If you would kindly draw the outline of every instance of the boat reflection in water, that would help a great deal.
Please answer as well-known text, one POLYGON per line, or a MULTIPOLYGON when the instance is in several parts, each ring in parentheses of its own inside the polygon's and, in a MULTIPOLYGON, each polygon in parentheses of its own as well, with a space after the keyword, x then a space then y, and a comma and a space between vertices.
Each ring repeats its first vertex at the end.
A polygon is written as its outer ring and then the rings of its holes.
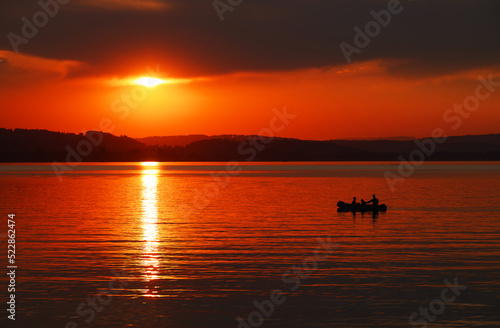
MULTIPOLYGON (((159 243, 158 220, 158 178, 159 170, 154 168, 159 163, 151 162, 146 162, 141 164, 146 168, 142 172, 142 219, 143 241, 143 258, 142 262, 144 269, 144 279, 148 282, 154 282, 158 277, 160 263, 159 256, 159 243)), ((151 286, 145 290, 146 296, 157 296, 158 290, 151 286)))

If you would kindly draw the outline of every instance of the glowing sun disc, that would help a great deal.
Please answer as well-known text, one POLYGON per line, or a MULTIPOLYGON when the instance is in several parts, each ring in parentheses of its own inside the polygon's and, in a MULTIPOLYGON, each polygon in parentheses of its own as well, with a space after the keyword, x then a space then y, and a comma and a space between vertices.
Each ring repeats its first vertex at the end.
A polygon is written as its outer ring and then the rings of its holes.
POLYGON ((140 85, 147 87, 154 87, 161 84, 167 83, 167 81, 161 79, 150 77, 142 77, 135 80, 134 83, 140 85))

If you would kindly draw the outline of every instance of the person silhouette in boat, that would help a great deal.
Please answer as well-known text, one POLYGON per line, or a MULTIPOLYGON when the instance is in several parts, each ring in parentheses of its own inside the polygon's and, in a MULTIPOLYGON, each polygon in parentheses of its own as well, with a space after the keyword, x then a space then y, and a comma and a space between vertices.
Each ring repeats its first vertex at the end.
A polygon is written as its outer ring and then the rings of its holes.
POLYGON ((357 197, 353 197, 353 200, 351 204, 352 206, 356 206, 357 205, 356 198, 357 197))
POLYGON ((379 202, 380 201, 376 198, 375 194, 371 195, 374 197, 369 201, 365 203, 367 204, 371 204, 370 203, 374 205, 372 206, 378 206, 379 202))
POLYGON ((364 201, 364 199, 361 199, 361 206, 366 206, 367 202, 364 201))

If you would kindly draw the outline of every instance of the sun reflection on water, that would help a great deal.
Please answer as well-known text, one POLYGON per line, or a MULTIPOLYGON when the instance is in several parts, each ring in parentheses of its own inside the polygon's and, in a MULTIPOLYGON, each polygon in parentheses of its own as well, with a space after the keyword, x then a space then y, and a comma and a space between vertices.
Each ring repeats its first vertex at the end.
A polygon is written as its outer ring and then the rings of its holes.
POLYGON ((141 162, 141 165, 144 166, 157 166, 160 164, 157 162, 141 162))
MULTIPOLYGON (((143 212, 142 219, 143 241, 143 265, 145 269, 144 279, 149 282, 158 279, 159 268, 160 264, 159 257, 159 243, 158 220, 158 192, 157 187, 159 170, 154 170, 148 169, 142 171, 142 204, 143 212)), ((157 291, 151 288, 146 291, 146 296, 156 296, 157 291)))

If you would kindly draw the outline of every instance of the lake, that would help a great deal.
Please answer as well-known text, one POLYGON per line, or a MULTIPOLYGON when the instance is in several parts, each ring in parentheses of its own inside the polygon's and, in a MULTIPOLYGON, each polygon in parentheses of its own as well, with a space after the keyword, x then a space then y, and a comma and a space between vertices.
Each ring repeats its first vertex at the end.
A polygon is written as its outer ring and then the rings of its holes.
MULTIPOLYGON (((0 327, 211 327, 414 327, 500 327, 500 162, 427 162, 391 191, 384 176, 385 171, 397 172, 397 162, 294 163, 87 163, 78 165, 58 177, 50 164, 0 164, 1 241, 6 269, 8 214, 15 214, 16 245, 16 321, 9 320, 6 302, 0 322, 0 327), (350 202, 353 196, 369 200, 374 193, 388 208, 387 212, 338 213, 336 203, 340 200, 350 202)), ((9 278, 4 272, 0 281, 4 300, 8 300, 9 278)))

